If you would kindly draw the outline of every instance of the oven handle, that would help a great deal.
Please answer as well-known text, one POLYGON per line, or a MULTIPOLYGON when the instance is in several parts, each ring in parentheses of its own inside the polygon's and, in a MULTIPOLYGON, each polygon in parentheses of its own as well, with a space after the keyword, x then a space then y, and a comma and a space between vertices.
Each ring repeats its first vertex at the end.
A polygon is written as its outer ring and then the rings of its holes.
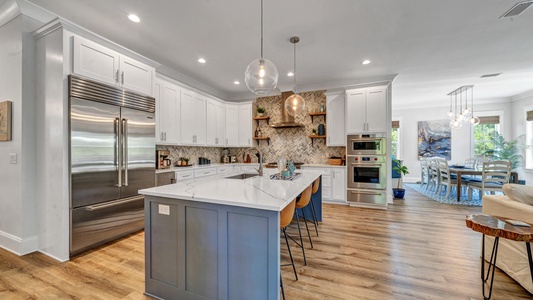
POLYGON ((365 164, 351 163, 351 166, 363 167, 366 166, 372 167, 373 166, 381 167, 387 164, 385 163, 365 164))
POLYGON ((349 140, 352 142, 360 142, 377 141, 381 141, 379 142, 383 141, 384 138, 367 138, 363 139, 357 138, 353 138, 349 140))
POLYGON ((351 191, 351 194, 359 194, 376 195, 380 196, 384 193, 375 192, 365 191, 351 191))

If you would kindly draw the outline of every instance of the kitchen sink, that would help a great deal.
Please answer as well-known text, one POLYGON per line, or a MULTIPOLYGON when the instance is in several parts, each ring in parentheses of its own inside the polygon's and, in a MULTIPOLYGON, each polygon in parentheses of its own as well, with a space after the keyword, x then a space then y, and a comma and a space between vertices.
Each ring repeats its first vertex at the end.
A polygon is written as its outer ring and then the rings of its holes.
POLYGON ((245 174, 240 174, 232 176, 226 177, 224 178, 229 179, 245 179, 258 176, 258 174, 251 174, 243 173, 245 174))

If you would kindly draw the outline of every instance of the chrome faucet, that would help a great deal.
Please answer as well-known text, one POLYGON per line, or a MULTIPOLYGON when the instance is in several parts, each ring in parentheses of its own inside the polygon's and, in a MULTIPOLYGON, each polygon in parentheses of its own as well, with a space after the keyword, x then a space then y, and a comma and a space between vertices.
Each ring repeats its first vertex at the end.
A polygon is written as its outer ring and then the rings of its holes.
POLYGON ((259 176, 263 176, 263 170, 262 163, 263 165, 262 159, 263 157, 261 153, 257 147, 252 147, 245 150, 245 153, 249 151, 250 150, 256 150, 258 154, 259 168, 257 169, 255 169, 258 173, 259 176))

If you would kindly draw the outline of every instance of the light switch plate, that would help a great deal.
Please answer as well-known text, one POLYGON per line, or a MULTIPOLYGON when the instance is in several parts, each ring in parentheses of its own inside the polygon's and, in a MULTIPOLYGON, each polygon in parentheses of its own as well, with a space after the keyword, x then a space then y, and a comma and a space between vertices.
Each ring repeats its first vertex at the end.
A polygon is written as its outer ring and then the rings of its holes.
POLYGON ((10 164, 17 164, 18 160, 17 158, 17 154, 15 153, 9 153, 10 159, 10 164))
POLYGON ((158 210, 159 214, 166 215, 170 215, 170 207, 168 205, 164 205, 160 204, 158 206, 158 210))

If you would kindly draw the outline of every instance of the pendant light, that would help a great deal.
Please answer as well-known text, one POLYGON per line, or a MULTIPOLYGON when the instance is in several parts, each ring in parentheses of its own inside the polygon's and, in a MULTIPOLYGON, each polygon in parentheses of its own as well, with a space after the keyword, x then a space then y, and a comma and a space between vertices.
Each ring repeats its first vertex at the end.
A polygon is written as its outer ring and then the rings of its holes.
POLYGON ((449 125, 452 129, 462 128, 463 124, 471 126, 475 126, 479 124, 479 119, 473 115, 474 110, 473 107, 473 85, 466 86, 462 86, 453 91, 448 94, 450 97, 450 110, 447 114, 451 119, 449 125), (468 104, 469 97, 471 100, 471 105, 469 109, 468 104), (452 104, 453 100, 455 102, 455 106, 452 112, 452 104), (463 97, 464 98, 465 106, 463 110, 463 97), (456 105, 459 99, 459 107, 456 105))
POLYGON ((278 81, 279 74, 274 64, 268 60, 263 57, 263 0, 261 0, 261 54, 260 58, 252 61, 247 67, 245 71, 245 82, 249 90, 255 94, 260 96, 266 95, 276 88, 278 81))
POLYGON ((305 99, 296 93, 296 78, 297 74, 296 67, 296 44, 300 41, 299 37, 295 36, 290 38, 290 42, 294 44, 294 58, 293 83, 294 85, 293 90, 294 94, 287 98, 285 102, 285 109, 290 115, 294 116, 303 112, 305 108, 305 99))

